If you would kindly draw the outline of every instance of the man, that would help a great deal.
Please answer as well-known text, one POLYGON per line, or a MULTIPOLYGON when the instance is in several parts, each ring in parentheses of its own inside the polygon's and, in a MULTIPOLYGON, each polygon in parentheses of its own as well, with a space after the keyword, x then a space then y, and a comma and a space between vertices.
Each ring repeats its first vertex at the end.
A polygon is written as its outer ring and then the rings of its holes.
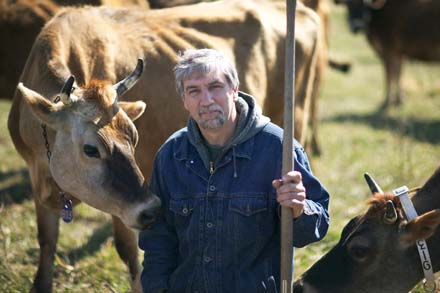
POLYGON ((253 97, 238 91, 239 82, 235 68, 220 52, 211 49, 185 50, 174 70, 177 90, 190 117, 187 127, 178 131, 169 138, 157 153, 151 180, 151 188, 161 199, 163 213, 158 222, 149 230, 141 231, 139 245, 145 252, 142 276, 143 292, 274 292, 279 285, 280 273, 280 205, 290 207, 292 212, 295 246, 299 247, 321 239, 327 232, 329 220, 328 211, 329 194, 312 174, 306 155, 298 142, 294 141, 295 170, 281 176, 282 152, 282 129, 270 122, 261 112, 253 97))

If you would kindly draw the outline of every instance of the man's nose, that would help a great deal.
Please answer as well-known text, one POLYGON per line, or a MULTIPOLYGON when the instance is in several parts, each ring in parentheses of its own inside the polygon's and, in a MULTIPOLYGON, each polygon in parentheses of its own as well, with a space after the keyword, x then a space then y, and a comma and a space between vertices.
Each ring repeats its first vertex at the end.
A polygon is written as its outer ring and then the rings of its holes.
POLYGON ((213 103, 213 96, 211 92, 207 89, 203 89, 202 91, 201 104, 205 105, 209 105, 213 103))

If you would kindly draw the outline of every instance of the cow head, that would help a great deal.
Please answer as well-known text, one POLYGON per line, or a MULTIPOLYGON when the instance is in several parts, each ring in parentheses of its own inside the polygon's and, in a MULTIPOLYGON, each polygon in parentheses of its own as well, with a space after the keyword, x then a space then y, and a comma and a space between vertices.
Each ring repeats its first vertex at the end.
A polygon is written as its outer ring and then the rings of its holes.
MULTIPOLYGON (((408 222, 405 220, 399 199, 388 193, 375 193, 369 201, 369 208, 366 213, 352 219, 343 229, 339 243, 308 270, 295 282, 293 292, 334 292, 338 293, 353 292, 408 292, 424 277, 416 245, 417 239, 428 239, 434 234, 437 227, 440 223, 440 210, 433 210, 423 214, 408 222)), ((431 255, 438 256, 439 252, 435 243, 429 247, 431 255)), ((435 269, 439 270, 439 263, 435 269)), ((438 234, 436 240, 431 241, 438 241, 438 234)))
POLYGON ((160 202, 158 198, 150 192, 143 176, 134 158, 134 150, 138 140, 138 134, 133 121, 142 115, 146 106, 143 101, 131 102, 119 102, 118 98, 134 85, 142 73, 143 64, 141 59, 135 70, 125 79, 114 85, 104 81, 91 81, 87 86, 75 88, 74 77, 69 77, 63 86, 60 94, 51 102, 40 94, 27 88, 23 84, 19 84, 18 88, 34 115, 56 133, 55 138, 51 143, 50 174, 62 190, 80 200, 98 209, 119 217, 129 227, 142 229, 150 225, 154 219, 159 208, 160 202))
POLYGON ((352 32, 355 33, 366 30, 371 17, 371 10, 378 10, 382 8, 385 4, 387 0, 334 0, 336 4, 346 4, 348 11, 348 21, 352 32))

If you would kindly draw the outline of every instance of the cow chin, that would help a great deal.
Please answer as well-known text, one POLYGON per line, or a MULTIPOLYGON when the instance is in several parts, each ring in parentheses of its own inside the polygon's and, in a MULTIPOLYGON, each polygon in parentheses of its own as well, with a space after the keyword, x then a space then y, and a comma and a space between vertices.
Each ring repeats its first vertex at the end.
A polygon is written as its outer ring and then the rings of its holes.
POLYGON ((154 223, 159 215, 160 207, 160 201, 158 197, 155 196, 146 202, 142 203, 137 203, 133 205, 133 208, 128 209, 126 213, 125 213, 120 217, 124 224, 128 227, 132 229, 137 231, 142 230, 149 229, 154 223))

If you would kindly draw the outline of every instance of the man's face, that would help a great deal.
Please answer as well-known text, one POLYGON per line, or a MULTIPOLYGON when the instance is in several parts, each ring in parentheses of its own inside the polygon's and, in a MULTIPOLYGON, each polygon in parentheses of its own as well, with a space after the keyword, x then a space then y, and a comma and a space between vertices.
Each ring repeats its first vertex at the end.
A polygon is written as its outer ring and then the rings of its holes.
POLYGON ((227 81, 223 73, 214 70, 205 75, 197 73, 191 75, 183 81, 184 91, 184 95, 183 100, 185 109, 188 110, 192 118, 196 121, 200 128, 207 129, 219 129, 228 121, 234 122, 235 116, 235 103, 237 99, 237 88, 232 88, 227 81))

